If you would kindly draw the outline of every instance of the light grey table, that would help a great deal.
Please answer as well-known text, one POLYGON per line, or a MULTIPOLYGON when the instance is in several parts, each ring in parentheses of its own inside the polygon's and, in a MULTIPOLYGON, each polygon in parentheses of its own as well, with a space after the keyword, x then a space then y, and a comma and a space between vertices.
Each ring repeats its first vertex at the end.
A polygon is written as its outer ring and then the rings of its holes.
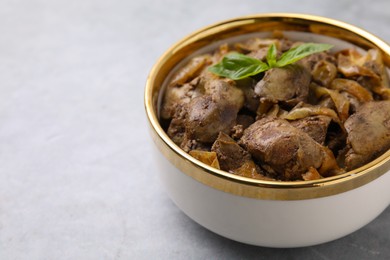
POLYGON ((189 33, 206 25, 245 14, 272 12, 292 12, 316 14, 340 19, 364 28, 390 42, 390 1, 311 1, 235 1, 231 0, 165 1, 149 0, 135 1, 71 0, 55 1, 1 0, 0 5, 0 252, 0 259, 236 259, 243 258, 272 259, 390 259, 390 207, 370 224, 349 236, 323 245, 297 249, 271 249, 244 245, 218 236, 197 225, 177 209, 169 199, 158 182, 157 169, 150 154, 151 149, 143 106, 144 84, 148 73, 157 58, 172 44, 189 33))

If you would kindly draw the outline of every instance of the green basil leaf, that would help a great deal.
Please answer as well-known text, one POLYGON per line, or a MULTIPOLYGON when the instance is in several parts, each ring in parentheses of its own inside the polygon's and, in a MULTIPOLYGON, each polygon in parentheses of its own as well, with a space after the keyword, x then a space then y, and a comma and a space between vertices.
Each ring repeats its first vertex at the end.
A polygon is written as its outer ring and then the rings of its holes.
POLYGON ((256 75, 260 73, 275 67, 283 67, 293 63, 311 54, 328 50, 334 46, 326 44, 305 43, 289 50, 281 55, 280 59, 277 61, 277 50, 275 44, 272 44, 269 48, 266 56, 267 64, 257 59, 238 53, 230 53, 225 56, 222 61, 208 68, 209 71, 217 75, 235 80, 237 80, 256 75))
POLYGON ((283 67, 287 65, 291 64, 309 55, 319 52, 325 51, 331 49, 333 46, 329 44, 321 44, 309 43, 305 43, 289 50, 282 54, 280 58, 276 63, 276 67, 283 67))
POLYGON ((209 71, 220 76, 226 77, 235 80, 243 79, 244 78, 258 74, 269 69, 269 66, 265 63, 257 59, 238 53, 229 53, 223 58, 221 62, 208 68, 209 71))
POLYGON ((270 68, 271 68, 275 67, 277 55, 277 52, 276 45, 273 43, 269 48, 266 56, 267 62, 270 68))

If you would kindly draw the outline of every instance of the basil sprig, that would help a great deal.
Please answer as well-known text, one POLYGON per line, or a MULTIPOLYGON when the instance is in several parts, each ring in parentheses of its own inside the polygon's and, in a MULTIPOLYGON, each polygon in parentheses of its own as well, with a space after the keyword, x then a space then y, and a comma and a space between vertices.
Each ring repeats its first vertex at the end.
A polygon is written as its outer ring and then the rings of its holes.
POLYGON ((233 52, 228 54, 223 58, 221 62, 210 67, 207 69, 211 72, 218 75, 236 80, 244 78, 258 74, 269 69, 269 66, 265 63, 261 61, 239 53, 233 52))
POLYGON ((241 79, 256 75, 260 73, 276 67, 283 67, 293 63, 309 55, 331 49, 333 46, 329 44, 304 43, 285 52, 277 60, 277 50, 275 44, 272 44, 269 48, 266 57, 266 62, 235 52, 227 54, 219 63, 209 67, 208 70, 217 75, 235 80, 241 79))

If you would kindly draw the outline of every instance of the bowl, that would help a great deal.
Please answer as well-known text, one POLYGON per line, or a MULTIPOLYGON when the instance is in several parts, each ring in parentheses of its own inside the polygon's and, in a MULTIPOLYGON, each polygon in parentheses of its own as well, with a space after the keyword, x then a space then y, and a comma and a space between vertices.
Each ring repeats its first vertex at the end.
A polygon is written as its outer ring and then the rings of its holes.
POLYGON ((354 232, 376 218, 390 203, 390 150, 373 161, 357 169, 337 176, 311 181, 273 181, 252 179, 239 176, 213 168, 195 159, 175 145, 160 125, 158 112, 164 88, 174 71, 193 56, 210 51, 223 42, 232 43, 255 36, 266 36, 275 30, 282 31, 290 39, 319 42, 325 41, 334 45, 339 49, 354 46, 363 50, 377 47, 382 53, 386 67, 390 66, 390 46, 375 36, 357 27, 328 18, 299 14, 260 14, 245 16, 221 22, 196 31, 175 44, 165 52, 153 67, 147 80, 145 92, 145 108, 150 127, 150 132, 154 145, 155 161, 159 166, 159 175, 170 197, 179 208, 192 219, 206 228, 222 236, 244 243, 268 247, 298 247, 314 245, 334 240, 354 232))

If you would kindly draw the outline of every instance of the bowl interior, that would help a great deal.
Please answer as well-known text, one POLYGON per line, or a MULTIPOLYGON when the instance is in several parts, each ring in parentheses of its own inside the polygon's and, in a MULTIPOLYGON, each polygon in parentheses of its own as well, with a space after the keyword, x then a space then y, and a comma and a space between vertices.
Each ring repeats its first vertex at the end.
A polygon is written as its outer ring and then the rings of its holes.
POLYGON ((235 175, 213 168, 198 161, 186 153, 173 143, 162 128, 159 122, 159 109, 164 90, 173 73, 193 56, 210 52, 222 43, 233 43, 242 41, 249 38, 258 37, 270 37, 274 30, 282 31, 285 37, 294 40, 323 43, 329 43, 335 46, 332 50, 336 51, 347 48, 354 47, 363 53, 366 49, 373 48, 381 49, 386 67, 390 66, 390 47, 378 38, 360 29, 344 23, 326 18, 302 15, 271 15, 264 15, 245 17, 220 23, 195 32, 173 46, 163 55, 153 68, 148 78, 145 93, 145 103, 147 115, 151 126, 151 134, 155 143, 166 158, 184 173, 209 186, 238 195, 256 198, 286 200, 303 199, 327 196, 350 190, 365 184, 385 174, 390 168, 390 150, 373 161, 359 168, 341 175, 312 181, 299 181, 289 182, 256 180, 235 175))

